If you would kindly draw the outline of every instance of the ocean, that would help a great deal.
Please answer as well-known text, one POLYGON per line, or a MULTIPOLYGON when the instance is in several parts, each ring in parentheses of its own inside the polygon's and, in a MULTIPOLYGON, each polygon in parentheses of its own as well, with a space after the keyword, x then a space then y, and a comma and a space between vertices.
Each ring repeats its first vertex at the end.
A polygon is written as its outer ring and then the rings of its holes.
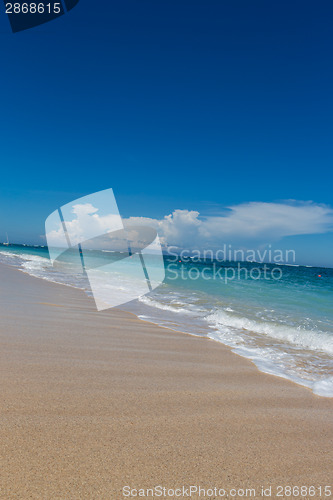
MULTIPOLYGON (((121 309, 135 313, 140 318, 179 331, 194 335, 205 336, 229 346, 238 354, 252 361, 263 372, 286 378, 311 389, 316 395, 333 398, 333 269, 305 266, 269 264, 250 262, 222 262, 211 259, 177 258, 173 255, 165 255, 164 259, 166 271, 166 278, 163 284, 151 293, 120 307, 121 309)), ((0 261, 38 278, 82 289, 91 295, 85 276, 80 273, 72 274, 52 267, 46 247, 21 245, 0 246, 0 261)), ((130 282, 113 283, 113 288, 131 286, 130 282)))

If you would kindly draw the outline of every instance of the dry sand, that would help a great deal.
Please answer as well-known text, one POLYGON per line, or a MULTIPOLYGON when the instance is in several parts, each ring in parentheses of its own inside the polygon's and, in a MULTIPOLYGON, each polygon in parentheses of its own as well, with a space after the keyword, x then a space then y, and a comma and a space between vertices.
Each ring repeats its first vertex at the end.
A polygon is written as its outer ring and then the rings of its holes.
POLYGON ((244 360, 219 343, 175 332, 138 320, 132 315, 116 310, 97 313, 91 300, 81 291, 37 279, 2 265, 0 269, 0 365, 1 369, 0 482, 0 499, 123 499, 122 487, 145 488, 161 485, 170 488, 194 485, 225 488, 257 488, 258 499, 261 485, 273 485, 272 498, 277 498, 274 489, 277 485, 328 485, 332 480, 332 400, 315 396, 307 389, 288 381, 260 373, 251 362, 244 360))

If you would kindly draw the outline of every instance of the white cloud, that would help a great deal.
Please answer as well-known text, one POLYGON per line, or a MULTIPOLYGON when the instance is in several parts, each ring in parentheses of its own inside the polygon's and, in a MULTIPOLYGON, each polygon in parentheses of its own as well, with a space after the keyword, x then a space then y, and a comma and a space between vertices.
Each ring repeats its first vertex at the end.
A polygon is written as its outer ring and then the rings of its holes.
MULTIPOLYGON (((248 245, 258 245, 277 241, 284 237, 293 235, 318 234, 333 231, 333 209, 326 205, 322 205, 311 202, 299 202, 290 201, 281 203, 249 202, 224 208, 220 216, 201 216, 198 211, 176 209, 170 214, 161 219, 157 219, 142 217, 131 217, 124 220, 125 226, 150 226, 157 230, 162 242, 166 245, 172 245, 182 248, 192 249, 217 248, 226 243, 244 247, 248 245)), ((89 203, 73 205, 71 219, 65 221, 71 243, 75 244, 106 233, 123 228, 119 214, 102 215, 98 215, 98 209, 89 203)), ((63 225, 59 225, 47 234, 49 243, 63 242, 63 225)))
POLYGON ((179 209, 161 219, 137 218, 131 217, 126 221, 130 224, 150 224, 158 230, 164 244, 173 245, 184 248, 197 248, 218 247, 224 243, 241 244, 252 242, 260 243, 276 241, 286 236, 308 234, 318 234, 333 231, 333 209, 325 205, 321 205, 310 202, 294 202, 290 201, 283 203, 252 202, 226 207, 224 215, 211 217, 200 217, 199 212, 179 209))
MULTIPOLYGON (((123 225, 119 214, 111 214, 99 215, 98 213, 99 209, 95 207, 90 203, 85 203, 83 204, 76 204, 72 206, 70 214, 64 215, 66 229, 72 246, 98 236, 102 235, 106 233, 123 229, 123 225)), ((57 228, 53 227, 47 233, 48 245, 63 246, 64 236, 63 228, 59 218, 57 218, 57 228)))

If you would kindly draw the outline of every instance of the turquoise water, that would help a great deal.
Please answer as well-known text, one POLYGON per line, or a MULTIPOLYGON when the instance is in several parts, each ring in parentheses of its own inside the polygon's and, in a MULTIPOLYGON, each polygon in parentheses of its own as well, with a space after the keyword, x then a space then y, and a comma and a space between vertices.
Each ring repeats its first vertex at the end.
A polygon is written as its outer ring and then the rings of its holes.
MULTIPOLYGON (((135 313, 141 318, 178 330, 193 334, 206 336, 229 345, 237 353, 252 360, 261 371, 290 379, 310 388, 316 393, 323 396, 333 396, 333 269, 286 265, 228 262, 219 262, 212 260, 177 259, 173 256, 165 256, 166 278, 164 283, 155 291, 121 307, 135 313)), ((89 284, 85 276, 78 272, 74 274, 54 269, 49 261, 47 247, 11 246, 0 246, 0 261, 18 268, 34 276, 84 289, 89 293, 89 284)), ((118 286, 128 286, 122 282, 118 286)))

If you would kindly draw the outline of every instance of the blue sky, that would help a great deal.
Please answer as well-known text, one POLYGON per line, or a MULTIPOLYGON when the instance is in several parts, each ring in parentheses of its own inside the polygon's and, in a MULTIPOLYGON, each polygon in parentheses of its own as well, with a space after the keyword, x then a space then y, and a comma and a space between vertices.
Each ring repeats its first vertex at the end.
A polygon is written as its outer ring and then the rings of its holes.
MULTIPOLYGON (((160 219, 176 210, 198 211, 202 217, 220 215, 224 208, 251 202, 275 203, 290 199, 332 206, 333 154, 332 149, 333 117, 332 82, 332 2, 289 1, 275 2, 242 0, 237 2, 184 0, 170 1, 154 0, 118 2, 81 0, 69 14, 42 26, 12 35, 3 8, 0 17, 1 59, 1 132, 0 241, 7 230, 12 241, 39 242, 47 216, 57 207, 89 193, 113 187, 122 215, 160 219)), ((332 263, 332 233, 288 236, 312 262, 320 252, 320 263, 332 263)))

